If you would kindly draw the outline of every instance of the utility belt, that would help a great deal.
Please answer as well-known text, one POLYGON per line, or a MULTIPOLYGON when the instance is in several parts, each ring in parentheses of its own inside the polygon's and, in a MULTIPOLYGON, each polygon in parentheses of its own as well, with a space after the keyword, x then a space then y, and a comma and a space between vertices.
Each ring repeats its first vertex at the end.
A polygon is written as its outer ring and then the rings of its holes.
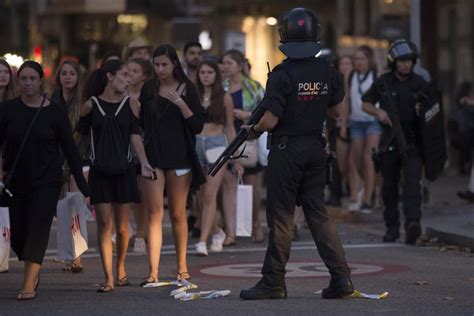
POLYGON ((316 140, 322 143, 326 141, 322 135, 322 131, 311 130, 309 131, 301 131, 285 133, 268 133, 267 144, 267 149, 270 149, 277 144, 279 149, 283 149, 286 148, 287 144, 291 142, 295 142, 301 140, 316 140))

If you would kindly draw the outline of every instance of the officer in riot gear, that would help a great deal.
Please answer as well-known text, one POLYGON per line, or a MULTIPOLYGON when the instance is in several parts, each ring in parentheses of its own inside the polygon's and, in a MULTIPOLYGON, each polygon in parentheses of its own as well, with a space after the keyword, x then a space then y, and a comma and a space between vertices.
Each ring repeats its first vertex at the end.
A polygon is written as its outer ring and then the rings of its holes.
POLYGON ((240 297, 244 299, 279 299, 287 297, 285 282, 286 265, 289 257, 293 234, 293 218, 295 205, 301 205, 321 258, 325 263, 331 275, 329 287, 323 290, 322 298, 341 298, 352 294, 354 290, 350 278, 350 269, 347 264, 344 251, 335 227, 324 206, 324 198, 326 154, 321 141, 324 121, 327 115, 336 117, 340 114, 344 92, 342 78, 325 59, 314 57, 320 52, 318 20, 312 12, 303 8, 294 8, 287 13, 279 20, 279 29, 281 40, 280 50, 288 57, 270 73, 267 84, 266 93, 261 105, 266 111, 256 125, 246 125, 242 127, 250 131, 250 138, 255 138, 265 131, 271 131, 270 150, 267 171, 267 219, 269 230, 269 242, 262 270, 262 279, 253 287, 241 292, 240 297))
POLYGON ((386 233, 383 238, 383 242, 395 242, 400 236, 400 225, 398 205, 399 201, 399 184, 402 179, 402 196, 404 216, 405 240, 406 244, 415 244, 417 239, 421 234, 421 215, 422 193, 421 182, 423 165, 421 151, 420 121, 418 117, 416 95, 427 83, 423 78, 413 72, 413 68, 418 58, 418 50, 415 44, 404 39, 399 39, 392 43, 387 56, 387 61, 390 71, 380 77, 362 97, 364 111, 378 118, 384 128, 379 148, 380 168, 383 179, 382 195, 385 207, 384 214, 386 233), (375 106, 379 101, 380 107, 375 106))

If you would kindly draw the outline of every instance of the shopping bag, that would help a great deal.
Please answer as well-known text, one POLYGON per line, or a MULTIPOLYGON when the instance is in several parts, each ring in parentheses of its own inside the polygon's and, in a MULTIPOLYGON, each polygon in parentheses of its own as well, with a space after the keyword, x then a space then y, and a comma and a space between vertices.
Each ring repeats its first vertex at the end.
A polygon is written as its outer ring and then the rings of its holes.
POLYGON ((238 181, 239 181, 237 190, 236 217, 236 236, 245 237, 251 237, 252 233, 252 216, 253 194, 253 187, 250 185, 244 185, 241 176, 238 181))
POLYGON ((268 164, 268 157, 269 151, 267 148, 267 144, 268 134, 269 133, 265 132, 258 138, 258 162, 263 166, 267 166, 268 164))
POLYGON ((87 207, 81 194, 76 192, 67 192, 65 198, 58 201, 57 212, 58 231, 57 235, 58 253, 58 259, 63 260, 74 260, 88 249, 87 246, 87 226, 86 217, 87 207))
POLYGON ((7 207, 1 207, 0 210, 0 272, 8 271, 9 267, 10 243, 10 231, 9 210, 7 207))

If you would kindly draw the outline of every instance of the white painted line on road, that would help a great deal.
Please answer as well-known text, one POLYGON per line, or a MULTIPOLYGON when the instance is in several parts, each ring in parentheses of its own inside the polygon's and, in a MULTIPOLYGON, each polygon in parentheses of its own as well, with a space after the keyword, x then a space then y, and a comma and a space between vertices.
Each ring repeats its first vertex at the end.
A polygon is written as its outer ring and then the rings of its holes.
MULTIPOLYGON (((346 249, 377 248, 402 248, 407 246, 403 244, 394 244, 378 243, 376 244, 346 244, 342 246, 346 249)), ((224 248, 221 253, 242 253, 263 252, 268 249, 265 247, 253 247, 251 248, 224 248)), ((316 247, 313 242, 294 242, 291 249, 292 251, 311 250, 316 250, 316 247)), ((90 248, 86 253, 81 256, 81 258, 96 258, 100 256, 100 255, 95 248, 90 248)), ((163 255, 175 255, 174 245, 163 245, 161 253, 163 255)), ((47 254, 44 259, 47 260, 52 260, 57 258, 57 250, 53 249, 47 250, 47 254)), ((188 245, 188 254, 194 255, 196 252, 193 245, 188 245)), ((128 252, 127 256, 143 256, 143 254, 137 254, 132 252, 128 252)), ((9 261, 14 261, 17 259, 12 257, 9 261)), ((212 251, 211 254, 212 257, 212 251)))

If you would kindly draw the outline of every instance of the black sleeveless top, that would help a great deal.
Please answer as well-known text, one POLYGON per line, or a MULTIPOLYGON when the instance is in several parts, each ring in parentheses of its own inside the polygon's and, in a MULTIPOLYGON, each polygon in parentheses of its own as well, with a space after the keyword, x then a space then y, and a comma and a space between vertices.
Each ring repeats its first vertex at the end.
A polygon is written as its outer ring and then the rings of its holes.
POLYGON ((181 97, 193 113, 190 118, 184 119, 178 106, 166 98, 164 98, 154 92, 153 80, 149 80, 143 87, 140 97, 141 108, 140 119, 140 124, 144 131, 144 141, 145 149, 150 165, 163 170, 170 169, 178 169, 191 168, 195 156, 194 147, 195 135, 200 133, 206 120, 206 113, 200 103, 199 97, 195 89, 191 84, 187 84, 184 92, 181 97))
MULTIPOLYGON (((115 135, 122 138, 122 143, 126 146, 124 150, 125 154, 128 150, 130 143, 130 134, 140 134, 139 120, 133 113, 130 107, 130 99, 128 99, 123 106, 116 118, 118 121, 120 128, 120 135, 115 135)), ((98 141, 102 126, 103 121, 103 117, 94 101, 92 99, 92 109, 88 114, 80 118, 77 128, 78 132, 84 135, 89 135, 91 125, 94 135, 94 145, 97 146, 98 141)), ((116 112, 121 102, 113 103, 108 102, 97 97, 98 100, 101 107, 107 115, 114 115, 116 112)))

